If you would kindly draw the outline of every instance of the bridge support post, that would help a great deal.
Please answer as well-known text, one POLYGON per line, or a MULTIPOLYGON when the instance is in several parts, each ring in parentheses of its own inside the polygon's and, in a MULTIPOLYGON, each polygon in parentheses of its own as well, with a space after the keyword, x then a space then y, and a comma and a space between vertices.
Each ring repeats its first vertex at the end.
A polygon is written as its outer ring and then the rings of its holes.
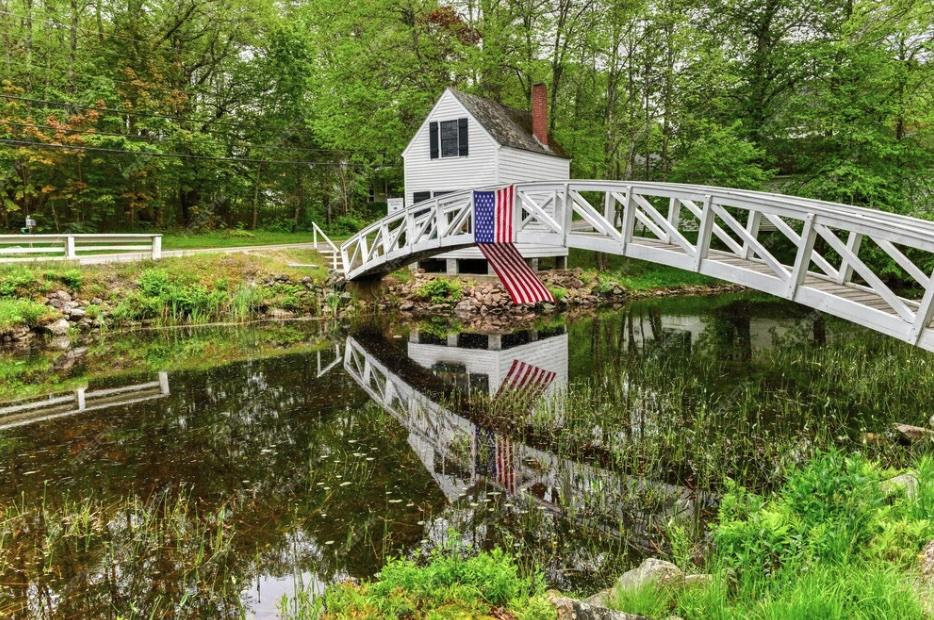
MULTIPOLYGON (((851 280, 853 273, 853 268, 847 258, 843 256, 841 265, 838 272, 837 282, 840 284, 846 284, 851 280)), ((858 256, 863 236, 855 232, 850 232, 847 241, 847 249, 854 254, 858 256)))
POLYGON ((698 236, 695 254, 694 270, 698 272, 700 271, 703 261, 707 256, 710 246, 715 215, 712 206, 712 196, 708 194, 704 197, 703 209, 701 215, 701 219, 698 231, 698 236))
POLYGON ((808 272, 807 266, 809 266, 816 239, 816 231, 814 226, 815 217, 812 213, 805 217, 794 266, 790 275, 786 292, 786 297, 793 300, 799 287, 803 282, 808 272))
POLYGON ((448 258, 446 261, 446 275, 459 275, 459 270, 458 259, 448 258))

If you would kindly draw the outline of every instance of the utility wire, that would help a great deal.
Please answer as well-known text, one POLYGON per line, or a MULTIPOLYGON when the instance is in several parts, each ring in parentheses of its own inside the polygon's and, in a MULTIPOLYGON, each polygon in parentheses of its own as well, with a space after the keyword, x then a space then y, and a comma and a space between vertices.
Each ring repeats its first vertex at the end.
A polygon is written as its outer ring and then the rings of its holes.
MULTIPOLYGON (((148 136, 136 136, 123 133, 110 132, 95 130, 88 130, 72 129, 43 124, 22 122, 8 119, 0 119, 0 125, 6 123, 26 128, 44 129, 73 135, 115 137, 155 144, 162 143, 167 140, 148 136)), ((304 147, 298 147, 274 144, 255 144, 247 142, 240 142, 230 141, 228 145, 249 149, 255 148, 302 152, 327 153, 353 153, 334 149, 327 149, 304 147)))
MULTIPOLYGON (((181 122, 201 123, 203 121, 192 119, 185 119, 181 117, 158 114, 146 111, 138 112, 123 109, 91 106, 67 102, 32 98, 14 95, 0 94, 0 99, 4 99, 44 105, 44 106, 68 109, 74 108, 86 110, 92 110, 117 114, 125 114, 131 116, 136 116, 156 118, 181 122)), ((374 152, 371 151, 311 148, 307 148, 308 151, 317 152, 336 152, 361 154, 374 152)), ((231 130, 225 132, 208 128, 203 129, 191 130, 197 133, 204 133, 228 137, 234 135, 231 130)), ((273 144, 261 145, 250 144, 253 146, 267 148, 288 148, 273 144)), ((300 147, 291 147, 296 150, 300 148, 307 149, 300 147)))
POLYGON ((296 165, 323 166, 359 167, 363 165, 352 162, 301 160, 272 160, 252 158, 207 156, 181 153, 170 153, 141 151, 137 152, 120 149, 44 143, 31 141, 0 138, 0 144, 22 147, 73 150, 137 156, 176 158, 198 160, 271 164, 296 165))

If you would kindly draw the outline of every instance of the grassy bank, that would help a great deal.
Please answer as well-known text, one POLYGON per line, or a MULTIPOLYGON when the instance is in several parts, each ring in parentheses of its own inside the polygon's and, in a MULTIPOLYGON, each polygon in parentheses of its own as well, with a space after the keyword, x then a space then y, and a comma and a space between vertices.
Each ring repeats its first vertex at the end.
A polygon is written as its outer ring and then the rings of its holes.
MULTIPOLYGON (((780 488, 764 498, 734 484, 722 499, 718 519, 710 528, 711 546, 699 566, 693 549, 703 541, 691 541, 677 527, 670 529, 672 559, 688 572, 710 571, 710 579, 695 586, 662 586, 653 583, 609 592, 609 607, 658 619, 676 615, 688 619, 729 618, 922 619, 924 590, 916 585, 918 551, 934 534, 934 460, 927 456, 915 461, 916 491, 911 494, 884 482, 896 473, 858 455, 828 451, 789 472, 780 488)), ((432 554, 426 563, 392 560, 373 582, 334 585, 320 598, 298 597, 296 618, 443 618, 478 617, 555 618, 543 596, 543 577, 539 572, 521 572, 507 554, 497 551, 464 558, 462 550, 432 554)))
POLYGON ((313 239, 312 232, 292 232, 232 230, 199 233, 171 232, 163 234, 163 249, 169 250, 176 249, 224 248, 230 247, 306 243, 310 243, 313 239))
POLYGON ((323 288, 327 275, 326 262, 318 253, 308 250, 269 250, 261 253, 222 255, 202 255, 151 262, 138 262, 78 267, 57 263, 38 265, 5 265, 0 268, 0 330, 22 326, 35 327, 68 314, 67 308, 52 308, 49 295, 64 292, 68 300, 79 304, 82 313, 97 326, 116 327, 144 322, 162 325, 219 321, 241 321, 261 316, 272 308, 294 313, 316 315, 337 303, 323 288))
POLYGON ((568 258, 568 266, 572 268, 581 268, 589 279, 596 279, 604 289, 619 286, 628 291, 638 292, 654 290, 667 290, 690 287, 698 287, 722 285, 721 281, 705 276, 670 267, 620 256, 576 249, 571 249, 568 258))
MULTIPOLYGON (((762 497, 734 484, 722 500, 718 520, 712 529, 713 550, 706 565, 714 577, 707 587, 678 589, 648 585, 634 591, 617 592, 610 598, 613 606, 624 611, 658 617, 674 614, 687 618, 803 618, 842 619, 846 618, 915 619, 925 617, 924 604, 930 586, 917 586, 919 550, 934 537, 934 459, 923 457, 915 463, 916 490, 887 486, 885 480, 896 474, 860 456, 829 452, 818 455, 806 465, 789 473, 783 486, 769 497, 762 497)), ((695 570, 686 554, 674 558, 686 568, 695 570)))

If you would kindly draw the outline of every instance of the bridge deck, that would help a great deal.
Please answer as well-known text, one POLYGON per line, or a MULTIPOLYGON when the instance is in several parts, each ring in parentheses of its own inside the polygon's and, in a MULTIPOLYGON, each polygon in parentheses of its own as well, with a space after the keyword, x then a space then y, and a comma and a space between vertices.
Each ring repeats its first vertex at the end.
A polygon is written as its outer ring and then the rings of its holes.
MULTIPOLYGON (((934 352, 934 275, 930 268, 934 247, 934 222, 846 205, 744 190, 667 183, 573 180, 516 184, 513 215, 516 243, 547 244, 626 256, 710 276, 793 301, 934 352), (794 265, 785 264, 773 254, 775 246, 794 249, 794 265), (899 280, 913 284, 896 293, 887 283, 895 267, 899 280)), ((464 191, 397 212, 364 229, 341 246, 342 260, 348 279, 378 276, 420 258, 474 245, 472 193, 464 191)))
MULTIPOLYGON (((808 273, 800 286, 814 289, 888 314, 895 318, 899 317, 897 313, 877 292, 855 284, 840 284, 831 280, 830 278, 808 273)), ((706 260, 736 267, 771 277, 776 275, 763 260, 745 259, 727 251, 710 250, 706 260)), ((632 244, 663 250, 686 256, 688 255, 681 246, 647 238, 633 238, 632 244)), ((908 299, 902 299, 906 304, 914 309, 918 306, 918 302, 908 299)), ((934 318, 928 324, 934 328, 934 318)))

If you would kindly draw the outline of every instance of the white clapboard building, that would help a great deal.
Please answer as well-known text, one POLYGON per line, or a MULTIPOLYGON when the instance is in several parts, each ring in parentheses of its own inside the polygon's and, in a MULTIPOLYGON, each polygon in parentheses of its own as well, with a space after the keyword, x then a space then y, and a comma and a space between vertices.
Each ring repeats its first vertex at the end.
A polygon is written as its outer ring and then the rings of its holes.
MULTIPOLYGON (((545 84, 536 84, 532 90, 531 111, 518 110, 484 98, 449 88, 444 91, 404 151, 405 204, 410 205, 449 193, 472 188, 502 186, 520 182, 570 179, 570 158, 548 135, 548 99, 545 84)), ((488 273, 488 266, 477 248, 472 247, 443 254, 419 265, 431 271, 445 271, 450 274, 465 273, 488 273)), ((551 246, 520 244, 517 248, 537 268, 540 260, 554 258, 556 268, 564 265, 568 250, 551 246)))

